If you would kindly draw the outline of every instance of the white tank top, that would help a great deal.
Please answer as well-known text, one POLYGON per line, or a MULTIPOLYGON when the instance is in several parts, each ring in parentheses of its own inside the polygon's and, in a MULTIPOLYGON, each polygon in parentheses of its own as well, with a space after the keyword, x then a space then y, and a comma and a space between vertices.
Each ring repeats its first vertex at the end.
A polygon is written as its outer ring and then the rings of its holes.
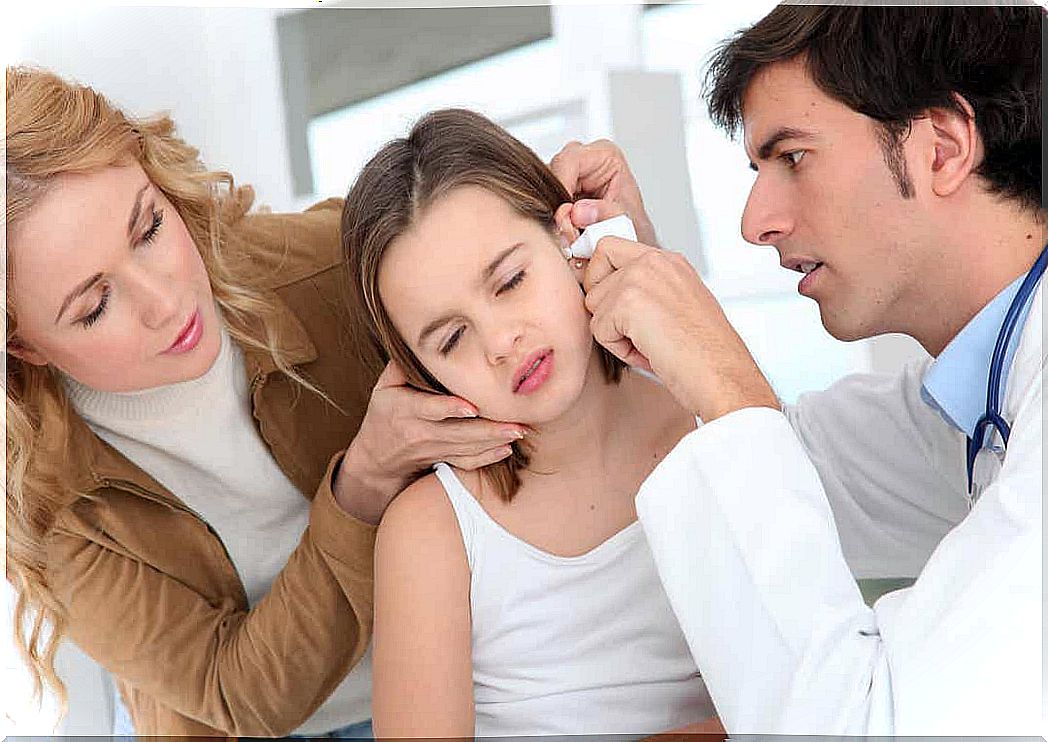
POLYGON ((641 526, 637 520, 585 554, 574 557, 553 556, 519 539, 492 519, 446 464, 438 464, 435 471, 453 506, 460 527, 471 573, 472 657, 477 736, 567 734, 635 734, 639 736, 665 731, 712 716, 714 708, 663 590, 641 526))

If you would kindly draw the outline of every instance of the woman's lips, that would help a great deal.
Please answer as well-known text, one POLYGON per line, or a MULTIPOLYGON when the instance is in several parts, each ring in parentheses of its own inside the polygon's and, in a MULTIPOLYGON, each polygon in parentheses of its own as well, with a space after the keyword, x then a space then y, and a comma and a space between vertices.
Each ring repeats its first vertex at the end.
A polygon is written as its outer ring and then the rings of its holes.
POLYGON ((172 344, 164 353, 167 354, 180 354, 188 352, 194 349, 201 339, 203 332, 203 324, 198 310, 196 310, 187 322, 178 336, 172 344))
POLYGON ((517 377, 519 379, 515 386, 514 393, 529 395, 540 388, 551 375, 553 368, 553 354, 552 349, 535 354, 522 366, 522 370, 517 377))

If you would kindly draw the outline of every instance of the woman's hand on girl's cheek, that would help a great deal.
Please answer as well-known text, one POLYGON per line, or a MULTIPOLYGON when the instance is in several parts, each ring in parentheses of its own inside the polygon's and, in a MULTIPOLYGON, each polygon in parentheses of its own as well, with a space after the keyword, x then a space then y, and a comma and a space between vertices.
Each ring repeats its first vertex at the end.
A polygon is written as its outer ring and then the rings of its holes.
POLYGON ((333 487, 336 499, 345 511, 367 522, 378 523, 385 509, 395 496, 434 463, 442 461, 462 469, 473 470, 499 461, 510 455, 512 442, 524 438, 524 426, 495 422, 478 417, 473 405, 457 397, 424 392, 409 386, 403 372, 395 362, 390 362, 377 381, 365 417, 340 466, 333 487))

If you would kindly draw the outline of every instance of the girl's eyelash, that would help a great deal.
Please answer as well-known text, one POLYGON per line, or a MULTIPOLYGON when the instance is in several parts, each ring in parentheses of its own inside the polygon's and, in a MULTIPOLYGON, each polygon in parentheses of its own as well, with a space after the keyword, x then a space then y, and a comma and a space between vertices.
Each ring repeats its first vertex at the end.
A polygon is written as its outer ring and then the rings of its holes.
POLYGON ((164 215, 163 210, 153 210, 152 215, 152 221, 150 226, 141 238, 141 242, 146 243, 152 243, 160 229, 163 222, 164 215))
MULTIPOLYGON (((446 356, 455 348, 466 328, 459 326, 445 344, 439 350, 440 354, 446 356)), ((520 285, 525 276, 526 270, 519 271, 505 283, 497 289, 496 296, 513 289, 520 285)))
POLYGON ((496 291, 496 295, 499 295, 506 291, 511 290, 519 285, 523 281, 526 271, 521 270, 512 277, 496 291))
POLYGON ((465 328, 460 326, 440 349, 439 351, 441 355, 448 355, 454 348, 457 344, 465 328))
POLYGON ((107 285, 103 291, 101 299, 98 306, 94 310, 79 321, 82 326, 86 328, 91 326, 100 319, 107 307, 110 295, 110 289, 107 285))

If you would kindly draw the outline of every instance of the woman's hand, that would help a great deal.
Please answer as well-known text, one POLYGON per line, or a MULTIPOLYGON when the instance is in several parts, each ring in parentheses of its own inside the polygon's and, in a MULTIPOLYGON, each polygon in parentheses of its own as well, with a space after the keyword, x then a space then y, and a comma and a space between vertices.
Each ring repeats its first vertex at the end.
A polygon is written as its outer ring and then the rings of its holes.
POLYGON ((632 219, 639 241, 651 245, 657 245, 655 230, 646 212, 639 188, 621 149, 609 140, 600 140, 587 144, 582 144, 576 141, 570 142, 550 161, 550 169, 576 199, 569 214, 575 227, 582 229, 593 223, 625 212, 632 219))
POLYGON ((477 418, 477 408, 461 398, 424 392, 409 386, 403 372, 395 362, 390 362, 378 379, 362 424, 339 466, 333 488, 336 499, 343 509, 355 517, 373 524, 378 523, 389 503, 423 471, 440 460, 464 470, 473 470, 500 461, 511 454, 511 443, 522 438, 526 432, 523 426, 477 418))

